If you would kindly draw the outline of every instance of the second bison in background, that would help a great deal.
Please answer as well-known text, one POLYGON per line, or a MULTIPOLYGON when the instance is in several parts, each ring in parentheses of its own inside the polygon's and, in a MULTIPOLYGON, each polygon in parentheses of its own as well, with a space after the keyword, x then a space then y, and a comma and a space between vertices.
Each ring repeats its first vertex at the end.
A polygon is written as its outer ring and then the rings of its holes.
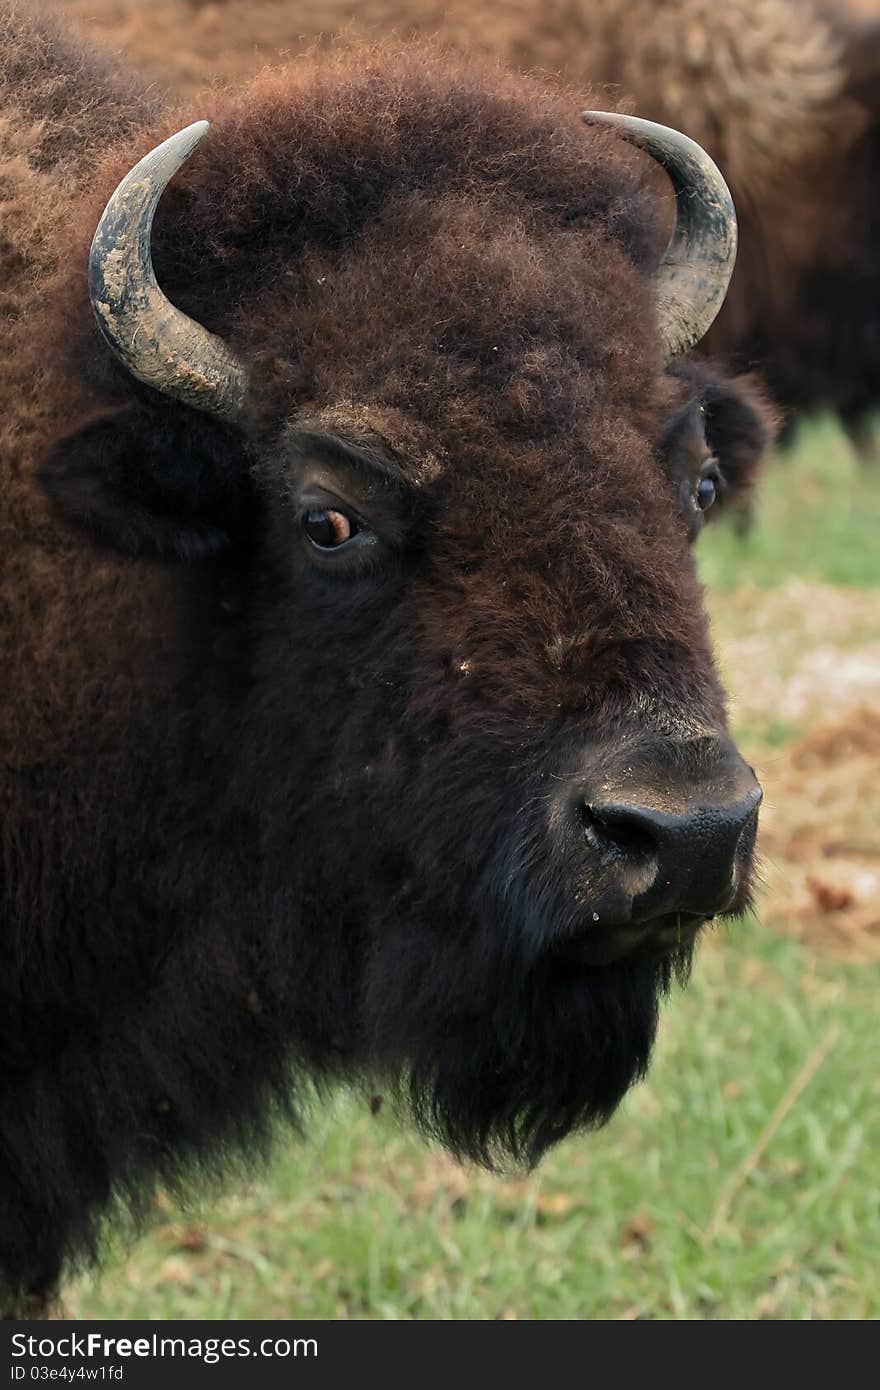
POLYGON ((0 0, 0 139, 14 197, 0 205, 7 270, 2 346, 0 860, 0 1280, 14 1297, 47 1295, 65 1259, 89 1250, 113 1201, 140 1207, 159 1181, 264 1141, 278 1108, 296 1115, 303 1077, 379 1080, 408 1102, 423 1131, 484 1162, 535 1157, 574 1128, 602 1123, 648 1064, 660 1000, 708 919, 748 903, 759 788, 730 739, 690 543, 705 518, 748 489, 768 431, 751 390, 680 357, 711 323, 732 271, 735 230, 723 180, 699 149, 673 131, 622 122, 615 129, 662 160, 678 193, 679 218, 670 252, 658 265, 656 203, 613 130, 585 126, 576 103, 533 82, 411 54, 372 53, 271 76, 213 104, 208 134, 193 112, 164 115, 47 27, 0 0), (100 149, 111 126, 127 131, 119 149, 100 149))

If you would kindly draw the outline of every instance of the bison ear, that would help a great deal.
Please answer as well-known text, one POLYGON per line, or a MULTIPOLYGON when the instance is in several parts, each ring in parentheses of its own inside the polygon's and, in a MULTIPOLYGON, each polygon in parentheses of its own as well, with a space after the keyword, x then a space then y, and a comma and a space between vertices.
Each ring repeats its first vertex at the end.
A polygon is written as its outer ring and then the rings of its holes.
POLYGON ((234 428, 177 405, 150 406, 134 403, 94 415, 54 442, 40 469, 40 480, 53 501, 68 519, 87 530, 95 541, 130 555, 146 558, 190 562, 207 558, 241 539, 253 524, 255 502, 244 439, 234 428))
POLYGON ((705 410, 705 429, 708 446, 718 460, 726 486, 723 511, 726 507, 743 514, 748 512, 751 491, 758 477, 762 463, 778 434, 778 417, 751 376, 708 382, 700 396, 705 410))
POLYGON ((687 382, 690 407, 701 405, 701 425, 706 445, 718 462, 724 482, 722 507, 713 507, 706 517, 710 518, 727 513, 748 514, 751 489, 757 480, 764 458, 778 436, 779 418, 764 395, 756 378, 747 375, 733 378, 724 377, 707 363, 686 359, 675 367, 673 374, 687 382))

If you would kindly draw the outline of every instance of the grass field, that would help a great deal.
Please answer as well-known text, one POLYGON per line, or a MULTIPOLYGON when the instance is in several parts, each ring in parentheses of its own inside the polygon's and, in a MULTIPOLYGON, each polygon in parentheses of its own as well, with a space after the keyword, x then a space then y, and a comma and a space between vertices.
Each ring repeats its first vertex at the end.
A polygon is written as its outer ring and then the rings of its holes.
POLYGON ((182 1210, 160 1200, 149 1233, 128 1251, 110 1251, 102 1276, 79 1280, 65 1302, 76 1317, 665 1318, 865 1318, 880 1315, 880 1083, 876 1052, 880 949, 880 468, 859 467, 831 424, 803 434, 793 455, 771 467, 755 527, 746 540, 713 528, 700 544, 719 650, 733 696, 733 724, 765 782, 765 893, 758 920, 735 924, 707 938, 690 985, 668 1005, 652 1073, 602 1133, 566 1141, 534 1175, 491 1176, 462 1170, 441 1154, 428 1151, 360 1097, 343 1096, 315 1116, 308 1144, 282 1135, 272 1167, 182 1210))

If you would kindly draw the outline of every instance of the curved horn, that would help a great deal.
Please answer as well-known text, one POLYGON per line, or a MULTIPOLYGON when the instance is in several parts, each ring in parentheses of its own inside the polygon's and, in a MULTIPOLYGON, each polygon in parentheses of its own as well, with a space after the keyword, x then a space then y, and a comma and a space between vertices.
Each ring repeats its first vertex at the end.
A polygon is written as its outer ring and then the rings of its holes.
POLYGON ((735 263, 737 238, 736 215, 730 192, 718 168, 699 145, 681 132, 644 119, 609 112, 589 111, 582 114, 588 124, 612 126, 627 141, 649 153, 668 172, 675 194, 675 223, 667 250, 656 274, 656 286, 658 321, 667 361, 690 349, 708 331, 723 303, 735 263))
POLYGON ((247 387, 247 371, 224 342, 171 304, 157 284, 151 257, 151 232, 155 209, 170 179, 180 169, 208 129, 207 121, 198 121, 170 137, 141 159, 119 184, 102 215, 91 246, 89 266, 89 286, 92 305, 104 339, 135 377, 161 392, 189 406, 232 420, 242 409, 247 387))

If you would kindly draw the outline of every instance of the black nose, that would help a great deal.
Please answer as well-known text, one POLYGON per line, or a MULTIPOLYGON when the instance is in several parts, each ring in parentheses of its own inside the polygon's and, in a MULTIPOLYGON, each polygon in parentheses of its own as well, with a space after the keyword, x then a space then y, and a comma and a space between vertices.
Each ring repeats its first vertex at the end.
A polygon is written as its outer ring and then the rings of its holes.
POLYGON ((717 793, 700 798, 700 788, 694 788, 696 803, 685 809, 664 810, 657 795, 650 804, 640 800, 591 800, 581 802, 580 813, 587 841, 604 869, 606 888, 613 888, 619 904, 615 915, 635 923, 675 911, 710 917, 728 908, 735 899, 744 866, 753 844, 762 792, 750 771, 743 766, 751 783, 746 789, 738 786, 736 799, 718 801, 717 793))

